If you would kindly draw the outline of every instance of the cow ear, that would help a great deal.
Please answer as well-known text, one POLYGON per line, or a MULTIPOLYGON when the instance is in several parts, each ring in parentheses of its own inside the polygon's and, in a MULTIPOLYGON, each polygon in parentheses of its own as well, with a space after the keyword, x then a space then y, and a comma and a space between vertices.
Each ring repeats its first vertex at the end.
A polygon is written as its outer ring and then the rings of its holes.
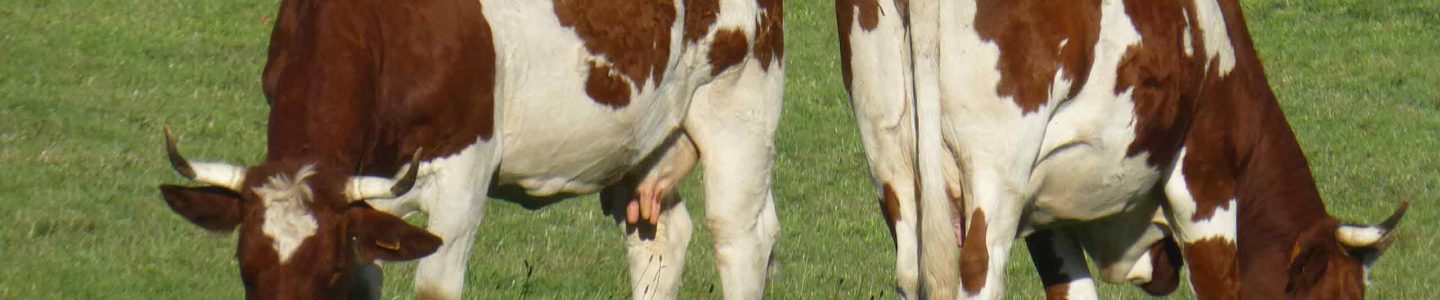
MULTIPOLYGON (((1334 265, 1331 264, 1332 260, 1348 258, 1344 248, 1339 245, 1335 244, 1332 236, 1334 227, 1319 226, 1301 232, 1293 243, 1289 254, 1287 274, 1289 278, 1285 291, 1310 291, 1317 285, 1321 284, 1334 265)), ((1306 298, 1305 295, 1291 295, 1300 298, 1306 298)), ((1332 270, 1340 273, 1345 270, 1332 270)))
POLYGON ((218 187, 185 187, 173 185, 161 185, 159 188, 165 201, 172 210, 192 223, 207 230, 217 232, 228 232, 234 229, 241 222, 240 205, 240 195, 227 189, 218 187))
POLYGON ((435 252, 442 243, 441 239, 425 230, 411 225, 399 218, 389 214, 361 205, 348 209, 346 214, 350 235, 354 240, 361 259, 365 261, 376 259, 391 261, 401 261, 417 259, 435 252))
POLYGON ((1287 272, 1289 279, 1285 291, 1307 291, 1321 280, 1330 265, 1326 262, 1329 257, 1328 249, 1302 238, 1292 248, 1290 260, 1287 272))

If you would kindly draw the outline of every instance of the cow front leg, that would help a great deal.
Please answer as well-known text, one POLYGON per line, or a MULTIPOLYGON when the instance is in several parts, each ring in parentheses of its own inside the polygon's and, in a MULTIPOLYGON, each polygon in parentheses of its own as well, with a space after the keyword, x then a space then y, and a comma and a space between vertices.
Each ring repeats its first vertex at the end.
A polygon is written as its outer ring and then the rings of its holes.
POLYGON ((1026 244, 1034 265, 1045 289, 1046 299, 1055 300, 1061 300, 1098 299, 1096 287, 1088 268, 1081 245, 1066 231, 1053 229, 1034 232, 1026 238, 1026 244))
POLYGON ((783 61, 763 62, 752 56, 738 70, 721 73, 715 80, 699 87, 683 126, 698 148, 703 167, 706 225, 711 231, 725 299, 762 299, 767 275, 772 267, 772 249, 779 231, 779 224, 771 190, 771 169, 774 152, 773 138, 779 122, 783 89, 783 61))
POLYGON ((1156 224, 1154 226, 1166 234, 1162 240, 1152 244, 1147 253, 1136 263, 1148 263, 1149 281, 1142 283, 1136 283, 1142 290, 1153 296, 1167 296, 1179 287, 1180 271, 1183 266, 1183 259, 1180 248, 1168 226, 1156 224))
POLYGON ((420 197, 421 209, 429 216, 427 230, 441 238, 444 243, 435 253, 420 260, 415 278, 416 299, 461 299, 469 258, 478 229, 484 216, 484 207, 488 198, 487 191, 495 165, 498 160, 497 141, 476 143, 455 154, 434 160, 422 167, 422 173, 429 173, 425 180, 416 184, 423 184, 420 197))
POLYGON ((1169 219, 1175 235, 1181 243, 1185 259, 1191 270, 1190 281, 1198 299, 1238 299, 1240 290, 1236 247, 1238 204, 1233 196, 1215 193, 1197 194, 1191 190, 1191 186, 1211 186, 1218 182, 1224 182, 1229 176, 1225 170, 1218 170, 1211 162, 1215 159, 1191 157, 1186 148, 1182 148, 1164 188, 1168 205, 1169 219))
POLYGON ((1157 214, 1159 202, 1157 197, 1144 196, 1142 201, 1133 205, 1130 209, 1096 220, 1088 221, 1074 226, 1067 232, 1073 234, 1082 245, 1096 267, 1102 280, 1111 283, 1127 282, 1139 285, 1149 283, 1156 269, 1150 254, 1152 248, 1166 236, 1164 230, 1153 222, 1157 214))

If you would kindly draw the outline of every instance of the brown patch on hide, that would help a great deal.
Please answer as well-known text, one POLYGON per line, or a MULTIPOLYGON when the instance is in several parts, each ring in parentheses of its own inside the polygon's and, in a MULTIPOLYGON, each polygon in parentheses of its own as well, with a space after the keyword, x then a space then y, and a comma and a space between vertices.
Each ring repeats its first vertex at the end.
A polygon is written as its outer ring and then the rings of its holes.
POLYGON ((693 43, 703 38, 710 30, 711 26, 715 23, 719 9, 719 5, 718 0, 691 0, 685 2, 685 15, 684 34, 683 38, 686 43, 693 43))
POLYGON ((896 239, 895 232, 896 223, 900 220, 900 208, 898 196, 895 191, 889 183, 884 183, 882 192, 883 196, 880 202, 881 211, 886 221, 886 224, 889 228, 893 243, 896 239))
POLYGON ((981 0, 976 3, 975 29, 982 39, 996 43, 1000 51, 997 68, 1002 76, 995 91, 1001 96, 1011 96, 1024 113, 1034 112, 1047 103, 1057 72, 1063 68, 1063 77, 1071 82, 1071 88, 1062 100, 1073 98, 1087 81, 1094 54, 1094 46, 1098 39, 1101 1, 1089 0, 1061 2, 1037 0, 981 0))
POLYGON ((1195 276, 1190 279, 1197 298, 1208 299, 1239 299, 1238 261, 1236 259, 1236 246, 1233 242, 1219 238, 1208 238, 1192 243, 1187 243, 1185 247, 1185 255, 1189 261, 1193 272, 1210 275, 1208 276, 1195 276))
POLYGON ((988 270, 989 257, 986 233, 988 227, 985 214, 981 209, 976 209, 969 221, 970 225, 962 245, 960 268, 961 280, 964 291, 970 294, 976 294, 984 287, 988 270))
POLYGON ((769 69, 772 63, 783 63, 784 57, 784 12, 782 0, 759 0, 757 4, 761 11, 756 24, 755 45, 752 50, 762 69, 769 69))
POLYGON ((571 27, 585 44, 585 48, 605 61, 590 61, 592 69, 587 79, 586 90, 597 102, 615 108, 621 108, 629 104, 629 93, 618 93, 620 85, 626 85, 628 89, 639 90, 652 80, 658 81, 663 78, 670 53, 671 26, 676 21, 677 13, 674 3, 667 1, 585 0, 557 0, 554 4, 555 13, 562 26, 571 27), (627 83, 614 75, 628 79, 627 83), (609 69, 603 72, 594 69, 609 69))
POLYGON ((723 29, 716 32, 708 57, 711 68, 711 75, 717 75, 726 70, 740 63, 744 59, 748 49, 748 42, 743 32, 736 29, 723 29))

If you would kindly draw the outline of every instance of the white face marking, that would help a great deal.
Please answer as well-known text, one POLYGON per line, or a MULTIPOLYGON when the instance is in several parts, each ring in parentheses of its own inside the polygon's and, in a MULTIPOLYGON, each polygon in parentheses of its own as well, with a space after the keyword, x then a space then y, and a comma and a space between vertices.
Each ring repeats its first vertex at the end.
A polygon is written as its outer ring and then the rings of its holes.
POLYGON ((1171 177, 1164 188, 1170 204, 1171 213, 1175 216, 1177 228, 1177 234, 1185 243, 1191 243, 1210 238, 1219 238, 1234 243, 1237 227, 1237 201, 1232 198, 1227 205, 1217 208, 1209 219, 1195 220, 1197 205, 1189 189, 1182 171, 1183 163, 1187 150, 1183 147, 1176 158, 1178 162, 1172 171, 1171 177))
POLYGON ((1195 4, 1197 16, 1208 58, 1214 60, 1218 60, 1219 70, 1218 76, 1226 76, 1236 65, 1235 52, 1229 33, 1226 26, 1226 21, 1220 7, 1219 0, 1196 0, 1195 4))
POLYGON ((308 177, 314 174, 314 165, 305 165, 292 177, 288 177, 282 174, 270 177, 265 184, 254 189, 255 193, 261 198, 265 210, 262 228, 263 233, 272 240, 272 248, 276 251, 282 265, 306 239, 315 234, 318 224, 307 208, 313 197, 312 189, 303 181, 308 177))

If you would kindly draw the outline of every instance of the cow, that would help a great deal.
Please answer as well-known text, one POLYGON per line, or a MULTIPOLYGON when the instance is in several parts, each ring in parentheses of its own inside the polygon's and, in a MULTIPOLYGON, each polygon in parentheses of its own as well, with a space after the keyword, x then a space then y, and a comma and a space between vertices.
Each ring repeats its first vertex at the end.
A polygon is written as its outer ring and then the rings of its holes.
POLYGON ((1002 295, 1006 257, 1017 238, 1025 237, 1050 299, 1097 298, 1084 256, 1088 253, 1104 281, 1139 283, 1148 292, 1164 294, 1173 289, 1181 261, 1191 269, 1190 284, 1198 299, 1363 298, 1365 271, 1393 240, 1391 233, 1409 205, 1405 202, 1385 221, 1373 226, 1344 224, 1327 213, 1302 150, 1268 84, 1237 0, 1149 1, 1139 0, 1019 1, 836 0, 842 68, 884 214, 895 238, 897 289, 902 297, 994 299, 1002 295))
POLYGON ((370 261, 419 259, 415 281, 417 299, 461 299, 469 257, 490 196, 534 209, 579 195, 599 193, 604 213, 614 219, 626 241, 633 298, 675 298, 692 230, 691 220, 676 188, 698 163, 702 164, 707 227, 712 231, 723 294, 730 299, 761 298, 779 228, 770 182, 784 79, 783 13, 782 1, 597 1, 349 0, 283 0, 280 7, 261 80, 270 109, 265 161, 255 166, 189 160, 182 156, 167 126, 166 141, 173 168, 201 186, 161 185, 161 193, 174 212, 203 228, 216 231, 239 230, 237 256, 248 299, 338 299, 377 289, 370 261), (429 215, 423 230, 397 217, 417 212, 429 215))

